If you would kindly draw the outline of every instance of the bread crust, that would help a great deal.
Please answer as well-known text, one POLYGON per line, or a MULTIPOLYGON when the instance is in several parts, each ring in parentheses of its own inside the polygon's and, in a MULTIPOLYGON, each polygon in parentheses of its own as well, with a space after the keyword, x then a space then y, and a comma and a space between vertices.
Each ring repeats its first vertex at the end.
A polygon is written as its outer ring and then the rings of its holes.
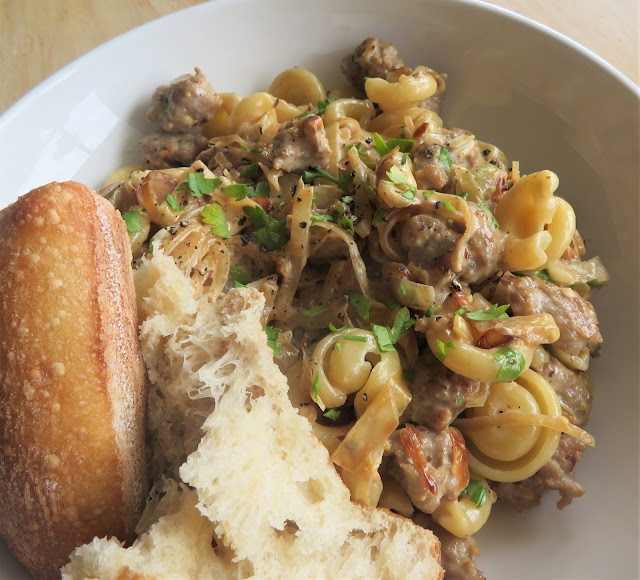
POLYGON ((37 579, 60 578, 60 569, 73 549, 95 537, 115 536, 124 541, 131 539, 147 490, 144 448, 145 372, 138 345, 136 304, 127 231, 121 216, 109 203, 86 186, 73 182, 47 184, 26 194, 0 213, 0 531, 13 551, 37 579))

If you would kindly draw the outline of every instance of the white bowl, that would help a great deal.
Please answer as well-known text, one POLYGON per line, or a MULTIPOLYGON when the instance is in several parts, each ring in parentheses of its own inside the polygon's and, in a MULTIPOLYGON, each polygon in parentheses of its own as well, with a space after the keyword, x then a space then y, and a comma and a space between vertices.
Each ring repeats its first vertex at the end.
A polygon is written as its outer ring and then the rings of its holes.
MULTIPOLYGON (((329 87, 340 83, 339 60, 367 35, 395 42, 408 65, 427 64, 450 75, 443 117, 447 125, 468 128, 480 139, 497 144, 527 172, 550 168, 560 176, 560 194, 572 202, 590 255, 601 255, 614 280, 595 297, 605 341, 601 357, 591 364, 597 390, 589 431, 596 436, 597 448, 587 451, 575 474, 588 493, 561 512, 555 508, 556 497, 550 493, 541 507, 521 514, 499 507, 477 537, 481 552, 477 562, 490 580, 507 579, 638 577, 638 170, 638 88, 604 61, 555 32, 506 11, 479 2, 454 0, 326 0, 320 4, 291 0, 218 0, 159 19, 117 38, 67 66, 10 108, 0 119, 0 156, 4 186, 0 192, 0 208, 31 188, 53 180, 76 179, 98 188, 113 169, 138 160, 137 138, 149 129, 143 117, 152 91, 157 86, 199 65, 217 90, 244 93, 266 88, 277 73, 296 64, 314 70, 329 87)), ((0 577, 17 580, 29 577, 0 543, 0 577)))

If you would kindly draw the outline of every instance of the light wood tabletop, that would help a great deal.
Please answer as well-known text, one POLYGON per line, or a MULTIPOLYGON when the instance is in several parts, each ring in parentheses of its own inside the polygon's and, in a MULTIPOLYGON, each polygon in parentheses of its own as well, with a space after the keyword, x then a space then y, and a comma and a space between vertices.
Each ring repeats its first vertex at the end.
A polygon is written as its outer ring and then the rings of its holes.
MULTIPOLYGON (((0 0, 0 69, 2 76, 0 87, 0 113, 52 73, 91 49, 128 30, 155 18, 202 2, 203 0, 34 0, 0 0)), ((522 0, 491 0, 490 2, 529 17, 562 33, 585 46, 606 60, 635 82, 640 84, 639 49, 639 4, 638 0, 522 0)))

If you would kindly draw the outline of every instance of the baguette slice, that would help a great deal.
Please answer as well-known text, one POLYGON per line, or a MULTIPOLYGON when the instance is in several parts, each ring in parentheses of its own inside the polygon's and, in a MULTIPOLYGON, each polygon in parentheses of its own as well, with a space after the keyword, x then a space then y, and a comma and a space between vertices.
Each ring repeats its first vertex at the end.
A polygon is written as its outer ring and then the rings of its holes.
POLYGON ((144 445, 145 374, 137 338, 137 319, 128 234, 120 214, 105 200, 84 185, 70 182, 45 185, 28 193, 0 213, 0 443, 0 531, 9 546, 37 579, 57 578, 71 551, 99 534, 130 540, 147 492, 144 445))
POLYGON ((154 384, 149 401, 151 442, 175 459, 189 453, 179 472, 184 482, 195 488, 196 502, 185 502, 179 514, 161 507, 170 501, 168 493, 155 514, 144 514, 155 521, 128 550, 105 538, 78 549, 64 572, 64 579, 91 577, 121 579, 149 573, 155 578, 202 578, 206 569, 226 562, 235 566, 217 577, 250 578, 442 578, 439 542, 431 532, 393 513, 352 503, 347 490, 330 461, 328 452, 312 433, 310 422, 295 411, 288 398, 286 380, 275 363, 260 322, 265 297, 254 289, 237 288, 211 302, 205 297, 195 303, 187 279, 181 275, 171 258, 156 252, 135 274, 142 323, 141 336, 143 355, 154 384), (210 526, 190 527, 192 542, 171 535, 168 517, 192 521, 194 508, 210 526), (202 410, 202 401, 209 401, 210 412, 205 421, 193 422, 190 407, 202 410), (181 551, 183 558, 168 547, 186 544, 202 548, 181 551), (184 439, 192 442, 197 432, 200 440, 196 450, 184 448, 184 439), (172 418, 163 427, 162 413, 172 418), (202 541, 202 529, 212 541, 202 541), (167 448, 174 435, 174 448, 167 448))

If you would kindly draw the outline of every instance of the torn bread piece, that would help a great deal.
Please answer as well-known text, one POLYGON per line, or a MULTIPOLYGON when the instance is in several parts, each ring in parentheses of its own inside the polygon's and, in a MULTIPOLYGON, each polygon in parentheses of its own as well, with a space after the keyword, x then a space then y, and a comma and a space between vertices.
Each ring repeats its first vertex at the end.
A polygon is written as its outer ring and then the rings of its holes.
MULTIPOLYGON (((172 420, 180 416, 194 418, 188 403, 206 401, 212 410, 203 422, 176 427, 191 441, 195 431, 202 431, 201 441, 179 470, 181 478, 197 492, 197 510, 212 527, 204 528, 218 548, 201 558, 226 558, 238 568, 228 576, 244 578, 312 577, 317 578, 442 578, 439 542, 431 532, 386 510, 354 504, 322 445, 312 433, 309 421, 299 415, 288 400, 286 380, 275 363, 260 322, 264 299, 258 291, 247 288, 233 289, 213 302, 204 298, 193 304, 174 285, 161 282, 173 278, 177 269, 172 259, 159 253, 143 263, 136 274, 140 312, 145 318, 141 328, 142 348, 154 386, 150 400, 151 434, 158 441, 169 441, 171 429, 176 428, 151 409, 161 401, 166 410, 168 394, 173 393, 180 409, 172 409, 172 420), (182 300, 184 308, 175 307, 182 300)), ((65 570, 65 579, 92 576, 117 579, 125 560, 114 555, 118 550, 136 555, 126 559, 127 573, 144 574, 148 569, 140 547, 150 545, 161 561, 166 518, 180 516, 164 514, 128 550, 102 539, 77 550, 65 570), (107 548, 115 565, 111 569, 102 554, 107 548)), ((186 561, 167 562, 165 572, 153 571, 156 578, 193 578, 186 561)), ((180 451, 166 450, 174 458, 188 451, 180 441, 180 451)), ((194 508, 187 502, 177 513, 194 508)))

